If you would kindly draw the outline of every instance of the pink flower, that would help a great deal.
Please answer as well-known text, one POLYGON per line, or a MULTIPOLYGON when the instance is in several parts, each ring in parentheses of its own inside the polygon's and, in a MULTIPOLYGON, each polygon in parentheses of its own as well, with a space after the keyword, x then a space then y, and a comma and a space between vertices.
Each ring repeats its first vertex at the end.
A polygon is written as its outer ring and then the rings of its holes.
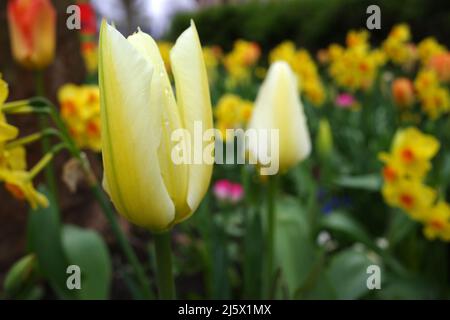
POLYGON ((232 183, 230 187, 230 199, 232 203, 237 203, 243 198, 244 192, 242 185, 236 183, 232 183))
POLYGON ((221 179, 223 180, 219 180, 214 184, 213 191, 216 198, 222 201, 227 201, 230 196, 230 192, 231 182, 225 179, 221 179))
POLYGON ((338 107, 345 108, 349 108, 355 105, 356 101, 354 97, 350 94, 346 93, 341 93, 343 94, 339 94, 336 98, 335 103, 338 107))
POLYGON ((224 179, 218 181, 214 184, 213 191, 215 196, 218 200, 235 204, 239 202, 243 197, 244 193, 244 189, 240 184, 236 183, 232 183, 231 181, 224 179))

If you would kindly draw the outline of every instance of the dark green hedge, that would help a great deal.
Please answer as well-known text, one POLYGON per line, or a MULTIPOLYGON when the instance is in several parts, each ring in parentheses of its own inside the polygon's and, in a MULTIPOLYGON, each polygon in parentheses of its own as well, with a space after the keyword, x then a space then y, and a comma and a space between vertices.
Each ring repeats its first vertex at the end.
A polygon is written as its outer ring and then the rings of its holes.
POLYGON ((406 22, 410 24, 415 40, 419 40, 428 35, 434 35, 442 42, 448 45, 450 41, 450 1, 445 0, 318 0, 289 0, 285 1, 248 2, 240 5, 233 4, 209 7, 197 12, 180 14, 175 17, 170 31, 166 37, 170 40, 174 40, 189 24, 190 18, 195 19, 203 44, 218 44, 227 49, 231 47, 234 39, 241 38, 257 41, 267 50, 285 39, 291 39, 301 46, 313 49, 321 48, 334 41, 343 41, 347 30, 365 28, 367 16, 366 9, 370 4, 378 4, 381 9, 381 22, 382 29, 372 31, 372 39, 379 42, 385 37, 393 24, 400 22, 406 22))

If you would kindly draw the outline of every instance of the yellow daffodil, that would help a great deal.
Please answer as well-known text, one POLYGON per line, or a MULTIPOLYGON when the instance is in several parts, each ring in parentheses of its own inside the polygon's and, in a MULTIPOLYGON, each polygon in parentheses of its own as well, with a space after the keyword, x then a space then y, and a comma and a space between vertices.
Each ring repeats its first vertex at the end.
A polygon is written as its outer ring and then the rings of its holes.
MULTIPOLYGON (((103 162, 104 166, 104 186, 118 211, 133 223, 146 227, 154 231, 162 231, 187 218, 195 211, 207 190, 212 172, 212 164, 175 164, 171 156, 175 142, 171 141, 171 134, 176 130, 181 128, 194 135, 195 124, 201 123, 203 131, 212 128, 212 114, 206 70, 199 39, 194 23, 180 35, 170 52, 171 69, 174 76, 176 88, 176 100, 157 44, 149 35, 139 31, 126 39, 114 28, 103 21, 100 36, 99 75, 101 106, 101 119, 103 162)), ((203 140, 203 147, 210 144, 203 140)))
POLYGON ((100 106, 99 90, 98 86, 92 85, 85 85, 79 86, 71 84, 66 84, 59 89, 58 98, 60 105, 62 118, 66 123, 72 136, 77 144, 81 148, 88 148, 97 152, 101 150, 100 106))
POLYGON ((256 99, 254 108, 248 128, 259 130, 268 130, 273 129, 278 130, 279 136, 279 141, 268 141, 263 145, 266 147, 260 148, 255 144, 249 143, 249 152, 257 159, 262 159, 266 148, 271 149, 271 143, 276 145, 279 152, 279 167, 282 172, 294 166, 310 155, 311 149, 310 135, 308 130, 307 123, 302 104, 299 98, 297 87, 297 80, 295 75, 287 63, 283 61, 279 61, 271 64, 266 78, 261 86, 256 99))
POLYGON ((6 122, 6 119, 1 109, 1 107, 4 103, 6 100, 8 96, 8 85, 2 78, 0 73, 0 151, 1 153, 2 146, 1 146, 5 141, 13 139, 17 136, 18 132, 17 128, 13 126, 12 126, 6 122))
POLYGON ((446 48, 438 42, 435 38, 431 37, 427 37, 419 43, 417 48, 419 56, 423 65, 427 65, 432 57, 437 54, 444 53, 446 50, 446 48))
POLYGON ((383 197, 389 205, 401 208, 406 212, 411 215, 411 217, 417 220, 423 220, 425 211, 430 208, 434 202, 436 197, 436 193, 435 190, 415 180, 402 179, 393 184, 384 184, 382 190, 383 197))
POLYGON ((237 83, 249 80, 250 74, 250 67, 254 66, 258 60, 261 54, 261 50, 257 43, 244 40, 240 39, 234 42, 233 50, 226 55, 223 59, 223 62, 226 69, 230 76, 230 79, 233 85, 237 83))
POLYGON ((448 89, 445 87, 440 85, 438 74, 432 69, 424 69, 419 71, 414 82, 414 85, 417 92, 417 95, 420 101, 422 110, 432 119, 436 119, 443 114, 450 111, 450 95, 448 89))
POLYGON ((427 238, 431 240, 439 238, 445 241, 450 241, 450 206, 446 202, 440 201, 432 208, 428 210, 424 215, 424 233, 427 238))
POLYGON ((386 40, 382 43, 383 50, 387 57, 389 59, 395 64, 405 66, 412 63, 415 59, 416 56, 415 51, 413 44, 409 42, 411 37, 409 26, 405 24, 400 24, 393 27, 388 36, 386 40))
POLYGON ((440 143, 433 136, 425 134, 413 127, 410 127, 399 131, 395 135, 391 151, 392 156, 399 161, 407 174, 412 177, 423 178, 430 169, 431 165, 430 159, 434 157, 440 148, 440 143))
POLYGON ((385 56, 383 52, 379 50, 371 50, 368 41, 368 32, 354 32, 350 31, 347 37, 347 48, 343 48, 337 45, 330 46, 328 50, 330 59, 329 72, 331 76, 338 86, 354 91, 360 89, 365 90, 370 89, 378 73, 378 68, 385 63, 385 56))
POLYGON ((243 128, 246 126, 251 116, 253 107, 253 103, 250 101, 242 99, 238 96, 233 94, 226 94, 220 98, 214 111, 214 114, 217 120, 217 124, 216 127, 221 131, 222 135, 222 139, 226 140, 226 129, 243 128))
POLYGON ((0 170, 0 180, 4 181, 7 190, 16 198, 20 200, 27 200, 31 207, 35 209, 39 206, 44 207, 48 207, 48 200, 44 195, 40 193, 33 187, 32 180, 28 172, 19 170, 0 170))

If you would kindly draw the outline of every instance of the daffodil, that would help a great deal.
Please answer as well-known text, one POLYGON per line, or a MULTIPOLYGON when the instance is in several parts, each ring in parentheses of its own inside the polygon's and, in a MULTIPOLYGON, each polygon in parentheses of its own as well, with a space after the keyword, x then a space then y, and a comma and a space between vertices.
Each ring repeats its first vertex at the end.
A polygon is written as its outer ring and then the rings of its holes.
POLYGON ((386 55, 394 64, 406 66, 412 63, 415 59, 415 49, 412 43, 409 42, 411 37, 409 26, 405 24, 394 25, 387 38, 382 44, 383 50, 386 55))
MULTIPOLYGON (((176 101, 157 43, 147 34, 140 31, 126 38, 115 29, 103 21, 100 36, 99 75, 101 106, 101 121, 104 174, 104 186, 118 211, 125 217, 134 223, 148 228, 154 231, 163 231, 189 217, 199 205, 208 188, 212 172, 212 164, 175 164, 171 156, 172 150, 176 144, 171 138, 171 134, 176 130, 181 128, 193 135, 195 124, 200 122, 203 130, 212 129, 212 114, 206 70, 199 38, 194 23, 180 35, 170 52, 170 61, 176 87, 176 101)), ((209 143, 204 141, 203 146, 209 143)))
POLYGON ((88 148, 94 151, 101 151, 101 145, 100 110, 100 103, 99 90, 98 86, 92 85, 85 85, 79 86, 72 84, 66 84, 59 89, 58 98, 61 108, 61 114, 63 119, 67 125, 71 135, 80 148, 88 148))
POLYGON ((398 161, 401 163, 407 175, 414 177, 423 178, 430 169, 431 165, 430 159, 434 157, 440 148, 440 142, 432 136, 423 133, 414 127, 410 127, 399 131, 395 135, 391 151, 391 155, 398 161))
POLYGON ((428 210, 424 215, 424 233, 427 238, 431 240, 439 238, 445 241, 450 241, 450 208, 449 204, 443 201, 440 201, 432 208, 428 210))
POLYGON ((18 135, 18 129, 15 127, 11 125, 6 122, 6 119, 1 109, 2 106, 6 100, 8 96, 8 85, 2 78, 0 73, 0 153, 2 149, 2 144, 6 141, 13 139, 18 135))
POLYGON ((411 217, 417 220, 423 220, 424 214, 434 203, 436 196, 435 190, 415 180, 402 179, 394 184, 385 184, 382 189, 382 193, 386 201, 389 205, 401 208, 406 212, 411 215, 411 217))
POLYGON ((31 207, 35 209, 39 206, 44 207, 48 207, 48 201, 46 197, 35 189, 32 183, 32 178, 28 172, 20 170, 0 170, 0 180, 4 181, 7 190, 16 198, 20 200, 27 200, 31 207))
POLYGON ((256 99, 254 109, 249 124, 248 128, 259 130, 277 130, 279 135, 279 141, 272 141, 268 137, 266 141, 255 143, 249 143, 249 152, 256 159, 261 160, 267 150, 271 150, 274 145, 278 151, 279 157, 279 167, 282 172, 286 171, 308 157, 311 151, 311 143, 307 123, 302 104, 299 97, 297 87, 297 80, 295 75, 287 63, 283 61, 279 61, 271 64, 266 78, 261 86, 256 99))
POLYGON ((217 120, 216 126, 222 134, 222 138, 225 142, 226 138, 226 129, 244 128, 247 124, 251 116, 253 107, 253 102, 243 99, 236 95, 232 94, 226 94, 220 98, 214 111, 215 116, 217 120))

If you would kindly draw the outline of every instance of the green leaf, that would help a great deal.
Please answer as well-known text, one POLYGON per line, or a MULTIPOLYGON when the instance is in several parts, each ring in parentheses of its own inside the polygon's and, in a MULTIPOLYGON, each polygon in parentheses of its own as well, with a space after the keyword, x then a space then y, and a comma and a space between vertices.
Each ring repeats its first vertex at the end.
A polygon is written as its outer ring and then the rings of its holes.
POLYGON ((383 282, 382 288, 376 292, 376 297, 379 299, 395 300, 404 299, 410 300, 437 299, 441 298, 437 294, 437 288, 430 283, 429 279, 421 278, 420 276, 410 277, 400 277, 396 274, 387 273, 383 282))
POLYGON ((4 281, 4 290, 6 294, 9 298, 14 298, 25 294, 25 292, 29 291, 34 283, 34 281, 36 274, 36 257, 34 254, 30 254, 23 257, 16 262, 14 264, 10 269, 7 274, 4 281))
POLYGON ((45 186, 40 186, 39 191, 45 195, 49 201, 49 206, 46 208, 39 208, 36 210, 30 210, 28 222, 28 249, 32 252, 36 254, 37 260, 42 273, 58 296, 65 299, 72 299, 76 298, 75 293, 67 289, 66 282, 67 277, 66 270, 68 265, 68 261, 62 246, 61 230, 58 209, 52 196, 45 186))
POLYGON ((78 227, 69 225, 63 226, 63 246, 67 255, 70 264, 79 266, 81 271, 81 290, 75 290, 79 299, 108 299, 111 282, 111 262, 107 247, 102 238, 96 232, 89 230, 84 230, 78 227))
POLYGON ((370 191, 379 191, 381 187, 382 183, 381 178, 379 174, 375 173, 375 174, 364 175, 358 176, 344 176, 337 179, 333 182, 338 186, 353 189, 360 189, 370 191))
POLYGON ((294 198, 283 198, 277 203, 276 240, 275 247, 277 266, 281 272, 282 282, 287 289, 289 296, 293 297, 296 291, 304 284, 316 263, 318 256, 318 251, 309 234, 309 230, 306 216, 304 210, 294 198))
POLYGON ((357 299, 362 297, 370 292, 366 283, 369 276, 367 273, 367 266, 374 264, 367 256, 364 252, 360 252, 353 249, 347 249, 333 256, 327 271, 330 282, 334 288, 338 299, 357 299))
POLYGON ((390 210, 393 212, 391 220, 388 231, 388 235, 389 247, 393 248, 403 241, 408 235, 415 231, 418 225, 415 221, 410 218, 410 217, 399 210, 390 210))
POLYGON ((339 211, 335 211, 323 217, 321 221, 321 226, 324 228, 339 232, 344 234, 354 240, 360 242, 364 244, 375 251, 379 251, 379 249, 376 245, 372 240, 370 236, 362 226, 356 221, 347 214, 339 211))

